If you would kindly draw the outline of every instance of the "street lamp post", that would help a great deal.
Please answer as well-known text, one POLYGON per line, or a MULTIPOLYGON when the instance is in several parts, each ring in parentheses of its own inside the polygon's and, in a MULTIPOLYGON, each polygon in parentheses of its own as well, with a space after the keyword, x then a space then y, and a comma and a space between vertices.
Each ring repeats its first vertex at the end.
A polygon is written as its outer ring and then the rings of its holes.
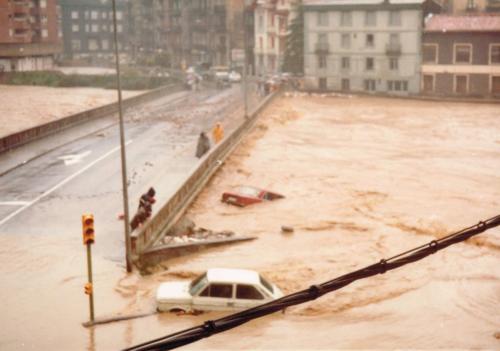
POLYGON ((121 90, 120 69, 118 50, 117 30, 116 7, 116 0, 112 0, 114 47, 116 70, 118 98, 118 108, 119 116, 120 134, 121 156, 122 179, 124 216, 125 242, 126 250, 126 264, 127 272, 132 272, 131 258, 131 249, 129 219, 128 192, 126 158, 125 146, 124 125, 123 119, 122 98, 121 90))
POLYGON ((247 50, 247 8, 245 1, 243 12, 243 51, 244 55, 243 66, 243 87, 244 109, 244 117, 248 119, 248 107, 247 76, 248 74, 247 69, 248 65, 247 50))

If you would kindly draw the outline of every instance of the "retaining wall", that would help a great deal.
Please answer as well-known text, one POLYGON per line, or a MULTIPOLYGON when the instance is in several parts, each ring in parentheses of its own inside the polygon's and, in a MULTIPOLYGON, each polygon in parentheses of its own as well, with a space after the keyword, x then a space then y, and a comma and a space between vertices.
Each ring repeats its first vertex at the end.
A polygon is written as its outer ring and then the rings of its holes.
MULTIPOLYGON (((71 127, 96 119, 108 116, 118 112, 118 102, 113 103, 65 117, 61 119, 57 120, 31 128, 0 138, 0 154, 22 145, 33 141, 59 132, 71 127)), ((182 86, 178 84, 174 84, 167 86, 158 88, 140 95, 125 99, 121 102, 124 110, 133 106, 153 100, 165 95, 182 90, 182 86)))
POLYGON ((188 174, 187 179, 156 214, 139 229, 131 234, 131 243, 133 260, 137 261, 144 252, 152 247, 156 241, 165 235, 170 229, 180 218, 208 181, 221 165, 223 161, 239 143, 244 135, 246 134, 254 123, 258 115, 274 98, 280 92, 275 92, 264 99, 260 105, 252 112, 241 126, 235 130, 219 144, 209 152, 195 168, 188 174))

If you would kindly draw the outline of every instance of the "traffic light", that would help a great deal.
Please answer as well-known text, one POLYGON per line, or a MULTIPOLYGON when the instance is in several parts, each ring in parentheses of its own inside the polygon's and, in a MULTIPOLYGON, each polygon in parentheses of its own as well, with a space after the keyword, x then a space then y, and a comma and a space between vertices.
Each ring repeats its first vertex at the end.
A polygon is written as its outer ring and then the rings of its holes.
POLYGON ((94 243, 94 218, 92 214, 86 214, 82 216, 83 240, 83 241, 85 245, 94 243))
POLYGON ((93 288, 92 283, 86 283, 84 288, 85 294, 90 295, 94 294, 93 293, 93 288))

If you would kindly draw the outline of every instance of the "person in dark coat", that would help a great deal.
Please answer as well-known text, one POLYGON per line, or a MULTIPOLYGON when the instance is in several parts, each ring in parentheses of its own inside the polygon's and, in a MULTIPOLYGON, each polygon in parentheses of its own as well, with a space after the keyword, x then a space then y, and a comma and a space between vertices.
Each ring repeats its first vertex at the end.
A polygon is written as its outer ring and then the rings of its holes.
POLYGON ((134 230, 143 224, 147 219, 151 217, 152 213, 152 206, 156 201, 154 197, 156 193, 154 188, 152 186, 149 190, 140 197, 138 209, 132 220, 130 224, 133 231, 134 230))
POLYGON ((210 149, 211 145, 210 146, 210 141, 205 132, 201 132, 198 141, 196 152, 196 158, 200 158, 210 149))

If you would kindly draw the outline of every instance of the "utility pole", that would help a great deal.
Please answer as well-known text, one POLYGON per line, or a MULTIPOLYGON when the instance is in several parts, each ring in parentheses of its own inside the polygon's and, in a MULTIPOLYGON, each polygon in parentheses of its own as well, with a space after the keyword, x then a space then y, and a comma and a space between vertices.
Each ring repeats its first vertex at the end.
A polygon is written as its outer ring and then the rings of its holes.
POLYGON ((247 69, 248 65, 247 50, 247 6, 245 1, 243 12, 243 50, 244 54, 243 67, 243 87, 244 109, 244 117, 248 119, 248 97, 247 76, 248 74, 247 69))
POLYGON ((125 246, 126 246, 126 266, 127 272, 132 272, 131 257, 130 258, 131 248, 129 218, 128 193, 126 158, 124 128, 122 102, 120 70, 118 47, 117 30, 116 7, 116 0, 112 0, 114 43, 114 48, 116 68, 118 99, 119 124, 120 128, 121 161, 122 175, 123 200, 124 214, 125 246))

